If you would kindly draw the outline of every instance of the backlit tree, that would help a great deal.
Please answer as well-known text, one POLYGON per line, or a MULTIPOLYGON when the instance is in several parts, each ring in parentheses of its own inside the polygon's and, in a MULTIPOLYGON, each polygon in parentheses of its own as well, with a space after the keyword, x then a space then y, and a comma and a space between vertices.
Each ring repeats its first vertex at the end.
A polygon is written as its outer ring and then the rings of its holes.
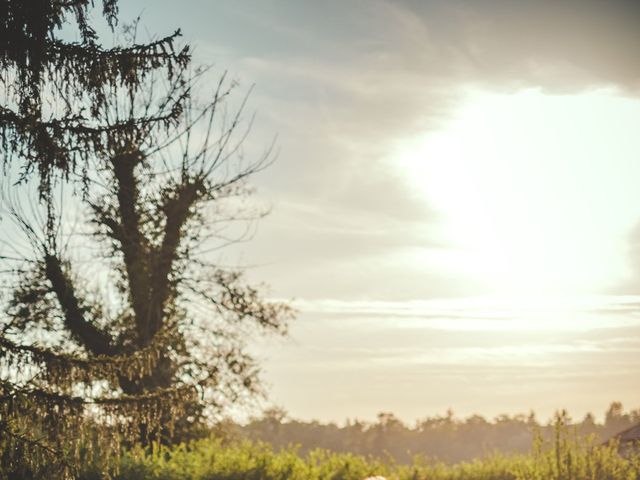
MULTIPOLYGON (((86 448, 93 448, 103 460, 119 452, 121 443, 170 439, 175 429, 199 421, 205 411, 213 412, 258 392, 257 365, 244 349, 247 336, 262 331, 284 332, 291 311, 286 304, 264 300, 257 289, 243 283, 241 272, 211 262, 209 253, 244 237, 247 231, 237 227, 258 218, 261 212, 251 205, 248 178, 271 163, 271 149, 253 160, 245 160, 241 148, 247 131, 240 126, 243 102, 233 111, 227 100, 234 85, 221 78, 203 103, 191 97, 195 85, 206 87, 207 71, 190 68, 189 50, 173 48, 179 33, 145 44, 136 43, 135 27, 128 28, 123 47, 103 48, 87 19, 93 3, 88 1, 2 0, 0 14, 6 34, 0 35, 0 81, 4 89, 0 111, 0 130, 5 177, 3 220, 12 220, 16 231, 3 239, 7 306, 0 322, 0 467, 5 474, 71 476, 86 448), (60 26, 77 25, 79 42, 61 40, 60 26)), ((116 1, 105 0, 102 10, 110 26, 115 26, 116 1)))

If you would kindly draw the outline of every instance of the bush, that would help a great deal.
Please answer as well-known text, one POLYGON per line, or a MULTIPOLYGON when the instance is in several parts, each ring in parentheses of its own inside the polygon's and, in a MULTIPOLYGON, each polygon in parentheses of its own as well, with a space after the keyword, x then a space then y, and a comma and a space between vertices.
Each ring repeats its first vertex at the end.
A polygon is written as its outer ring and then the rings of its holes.
MULTIPOLYGON (((569 432, 560 416, 556 423, 555 438, 546 444, 538 435, 532 454, 527 455, 505 456, 497 453, 482 459, 451 465, 431 461, 423 457, 416 457, 412 465, 399 465, 392 462, 358 455, 315 450, 301 456, 295 446, 277 451, 267 444, 246 441, 226 442, 213 438, 196 441, 171 448, 159 447, 150 450, 134 449, 123 456, 118 469, 112 472, 112 479, 121 480, 361 480, 370 475, 382 475, 389 479, 405 480, 640 480, 640 457, 625 458, 619 455, 616 444, 594 445, 593 439, 580 437, 569 432)), ((100 475, 87 471, 82 480, 97 480, 100 475)))

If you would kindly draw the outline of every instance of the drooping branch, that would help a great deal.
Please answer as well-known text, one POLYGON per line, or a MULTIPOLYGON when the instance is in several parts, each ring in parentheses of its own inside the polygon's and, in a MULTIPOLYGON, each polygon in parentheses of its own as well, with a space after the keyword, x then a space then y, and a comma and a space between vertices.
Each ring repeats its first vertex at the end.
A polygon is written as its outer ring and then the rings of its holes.
POLYGON ((1 420, 0 425, 0 446, 4 452, 3 467, 21 476, 26 467, 25 477, 35 473, 41 473, 45 476, 50 477, 51 473, 64 479, 76 478, 78 469, 68 459, 60 455, 60 445, 52 445, 46 438, 35 436, 33 430, 24 427, 18 428, 7 420, 1 420))
POLYGON ((183 385, 162 389, 137 395, 121 395, 117 397, 75 397, 38 388, 20 387, 0 380, 0 446, 6 438, 4 430, 11 429, 10 424, 3 428, 2 420, 9 419, 27 420, 42 431, 42 441, 60 452, 67 448, 79 448, 78 444, 87 432, 85 413, 90 410, 96 436, 91 440, 106 458, 113 454, 117 455, 123 441, 128 442, 139 441, 141 434, 149 440, 162 431, 171 432, 175 425, 176 420, 185 414, 185 407, 196 401, 197 391, 193 385, 183 385))
POLYGON ((108 83, 113 84, 121 81, 134 89, 139 86, 146 73, 154 69, 167 66, 170 80, 175 71, 181 72, 191 59, 188 45, 176 52, 174 45, 176 39, 182 35, 179 29, 172 34, 149 43, 105 49, 94 43, 68 43, 57 40, 47 42, 47 54, 52 57, 52 64, 59 66, 59 62, 73 63, 84 67, 74 72, 85 87, 96 89, 101 87, 108 83))
MULTIPOLYGON (((111 413, 116 412, 122 415, 127 415, 127 410, 119 410, 130 405, 138 405, 140 409, 154 405, 162 409, 164 401, 175 399, 181 396, 192 395, 196 393, 196 388, 192 385, 181 385, 136 395, 102 396, 95 397, 89 396, 74 396, 35 387, 23 387, 0 380, 0 400, 4 401, 8 398, 22 399, 40 404, 42 408, 51 409, 56 406, 61 406, 78 412, 89 405, 96 405, 108 409, 112 409, 111 413)), ((167 402, 167 408, 171 408, 171 402, 167 402)))
POLYGON ((49 382, 54 385, 70 385, 76 383, 90 384, 98 379, 108 381, 115 386, 122 377, 131 380, 139 379, 151 373, 173 338, 172 331, 162 330, 155 335, 149 346, 129 354, 80 356, 76 354, 59 352, 46 347, 35 344, 27 345, 17 343, 4 337, 0 337, 0 356, 6 365, 19 370, 28 365, 37 366, 44 371, 49 382))

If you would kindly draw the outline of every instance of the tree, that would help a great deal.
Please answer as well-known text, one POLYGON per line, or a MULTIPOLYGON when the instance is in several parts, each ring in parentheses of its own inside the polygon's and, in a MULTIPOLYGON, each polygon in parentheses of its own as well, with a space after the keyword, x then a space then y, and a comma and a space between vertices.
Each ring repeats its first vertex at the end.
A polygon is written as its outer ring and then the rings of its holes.
MULTIPOLYGON (((247 231, 234 225, 260 217, 249 201, 248 178, 271 163, 271 148, 254 161, 245 161, 240 150, 247 131, 240 128, 243 103, 229 115, 228 98, 234 85, 222 77, 209 100, 201 105, 191 97, 193 89, 206 75, 206 69, 190 70, 188 49, 174 50, 176 34, 144 45, 136 42, 135 25, 126 30, 126 46, 103 49, 87 19, 91 2, 39 0, 28 6, 17 0, 3 0, 0 4, 4 30, 0 64, 5 93, 0 111, 0 128, 6 178, 20 181, 5 188, 5 217, 12 219, 26 241, 5 243, 6 312, 0 323, 0 470, 24 476, 48 468, 48 475, 70 476, 83 448, 93 446, 105 458, 118 452, 121 442, 148 441, 171 438, 175 425, 198 422, 206 410, 217 410, 259 390, 256 364, 244 348, 245 336, 257 330, 283 332, 292 313, 287 304, 265 301, 256 288, 244 284, 241 272, 208 262, 207 252, 243 238, 247 231), (54 33, 71 16, 82 34, 79 43, 64 43, 54 33), (37 200, 26 200, 36 176, 37 200), (82 266, 88 259, 94 271, 83 275, 82 266), (80 216, 80 232, 70 220, 72 215, 80 216)), ((104 13, 111 26, 115 25, 116 1, 104 0, 104 13)))
MULTIPOLYGON (((109 140, 121 130, 131 130, 131 125, 96 122, 96 117, 104 116, 110 105, 110 101, 122 91, 135 93, 145 87, 145 80, 155 72, 160 72, 169 80, 178 80, 191 61, 188 46, 176 51, 174 44, 181 31, 146 44, 138 43, 106 49, 99 45, 96 31, 88 21, 92 0, 35 0, 27 3, 15 0, 1 0, 0 15, 3 31, 0 37, 0 81, 5 88, 0 109, 0 131, 5 166, 16 156, 21 163, 25 177, 35 170, 39 172, 41 197, 50 201, 50 189, 56 178, 77 170, 84 171, 86 161, 93 157, 109 153, 109 140), (76 24, 80 42, 65 41, 60 32, 62 26, 76 24)), ((172 108, 155 116, 138 119, 145 129, 168 127, 180 117, 183 98, 172 101, 172 108)), ((103 0, 103 13, 112 29, 117 22, 117 0, 103 0)))

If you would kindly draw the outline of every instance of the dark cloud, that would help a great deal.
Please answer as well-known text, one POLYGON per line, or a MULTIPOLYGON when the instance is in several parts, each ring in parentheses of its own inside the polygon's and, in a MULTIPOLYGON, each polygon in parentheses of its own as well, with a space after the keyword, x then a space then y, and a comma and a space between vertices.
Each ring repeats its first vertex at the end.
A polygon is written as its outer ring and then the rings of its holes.
POLYGON ((513 81, 545 81, 561 84, 562 78, 553 78, 552 71, 572 66, 583 72, 584 79, 568 79, 585 84, 589 82, 617 83, 634 88, 638 86, 640 60, 635 53, 639 40, 640 4, 634 0, 599 1, 595 0, 537 0, 524 2, 511 0, 420 0, 386 1, 357 0, 347 3, 337 0, 321 2, 261 1, 221 2, 212 5, 205 1, 191 2, 191 9, 180 8, 172 19, 189 25, 190 33, 200 39, 217 37, 238 52, 262 58, 304 58, 310 61, 330 59, 332 64, 348 64, 373 59, 382 60, 391 55, 397 68, 426 70, 444 77, 464 71, 470 76, 513 81), (210 14, 193 15, 195 11, 210 14))

